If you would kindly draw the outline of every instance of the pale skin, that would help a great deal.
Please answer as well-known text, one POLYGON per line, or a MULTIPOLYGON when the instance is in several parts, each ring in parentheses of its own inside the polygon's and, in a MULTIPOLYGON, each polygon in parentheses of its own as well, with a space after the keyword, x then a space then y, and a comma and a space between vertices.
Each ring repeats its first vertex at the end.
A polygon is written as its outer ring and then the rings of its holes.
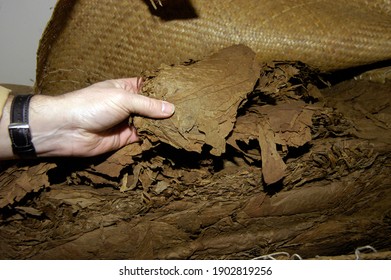
MULTIPOLYGON (((163 119, 172 116, 175 109, 174 105, 165 101, 150 98, 139 94, 140 88, 140 78, 126 78, 101 82, 80 90, 57 96, 35 95, 31 100, 30 105, 29 120, 33 143, 38 157, 87 157, 94 156, 118 149, 126 145, 139 141, 136 128, 128 123, 129 115, 137 115, 157 119, 163 119)), ((3 111, 3 115, 0 121, 0 160, 19 158, 13 154, 7 126, 10 122, 10 109, 13 96, 10 94, 3 111)))

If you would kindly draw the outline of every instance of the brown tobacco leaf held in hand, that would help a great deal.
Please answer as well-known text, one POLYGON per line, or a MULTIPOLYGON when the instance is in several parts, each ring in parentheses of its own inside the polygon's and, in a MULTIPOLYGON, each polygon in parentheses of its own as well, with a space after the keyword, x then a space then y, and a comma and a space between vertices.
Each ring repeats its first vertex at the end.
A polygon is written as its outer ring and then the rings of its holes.
POLYGON ((188 65, 181 65, 172 67, 164 66, 159 70, 156 76, 144 83, 143 93, 155 98, 166 100, 176 105, 176 112, 171 118, 164 120, 154 120, 135 117, 134 122, 139 134, 148 137, 153 142, 159 140, 177 148, 181 148, 190 151, 201 152, 202 147, 206 144, 211 146, 211 154, 218 156, 225 152, 226 138, 233 128, 238 108, 252 90, 259 76, 260 66, 256 61, 255 54, 250 48, 242 45, 237 45, 225 49, 201 61, 188 65))

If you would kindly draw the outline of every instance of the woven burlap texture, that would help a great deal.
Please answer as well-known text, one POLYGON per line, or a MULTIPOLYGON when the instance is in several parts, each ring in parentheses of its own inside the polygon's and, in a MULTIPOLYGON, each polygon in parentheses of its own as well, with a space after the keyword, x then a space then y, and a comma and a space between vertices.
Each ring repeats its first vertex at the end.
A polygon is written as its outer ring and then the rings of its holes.
POLYGON ((83 87, 100 80, 129 76, 139 76, 144 71, 158 68, 161 64, 173 64, 192 59, 200 59, 224 47, 240 43, 251 47, 257 54, 260 60, 299 60, 324 71, 340 69, 391 59, 391 0, 295 0, 165 0, 156 11, 148 0, 59 0, 41 41, 37 58, 38 64, 35 91, 50 94, 57 94, 83 87))

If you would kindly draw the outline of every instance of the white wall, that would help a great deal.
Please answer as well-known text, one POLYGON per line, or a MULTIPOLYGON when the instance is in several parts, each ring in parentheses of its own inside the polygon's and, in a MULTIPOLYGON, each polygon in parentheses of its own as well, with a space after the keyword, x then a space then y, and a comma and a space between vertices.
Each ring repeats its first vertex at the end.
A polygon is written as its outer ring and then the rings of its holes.
POLYGON ((37 48, 43 31, 52 13, 56 0, 0 0, 0 83, 8 83, 28 85, 33 85, 35 81, 36 57, 37 48))

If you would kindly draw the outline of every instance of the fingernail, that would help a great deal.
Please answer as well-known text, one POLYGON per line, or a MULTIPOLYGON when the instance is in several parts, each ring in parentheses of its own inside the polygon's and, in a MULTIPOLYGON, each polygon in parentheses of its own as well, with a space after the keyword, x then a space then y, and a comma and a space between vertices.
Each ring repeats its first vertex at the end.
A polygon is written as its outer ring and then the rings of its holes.
POLYGON ((162 103, 162 112, 168 115, 172 115, 175 111, 175 106, 172 104, 168 102, 164 101, 162 103))

